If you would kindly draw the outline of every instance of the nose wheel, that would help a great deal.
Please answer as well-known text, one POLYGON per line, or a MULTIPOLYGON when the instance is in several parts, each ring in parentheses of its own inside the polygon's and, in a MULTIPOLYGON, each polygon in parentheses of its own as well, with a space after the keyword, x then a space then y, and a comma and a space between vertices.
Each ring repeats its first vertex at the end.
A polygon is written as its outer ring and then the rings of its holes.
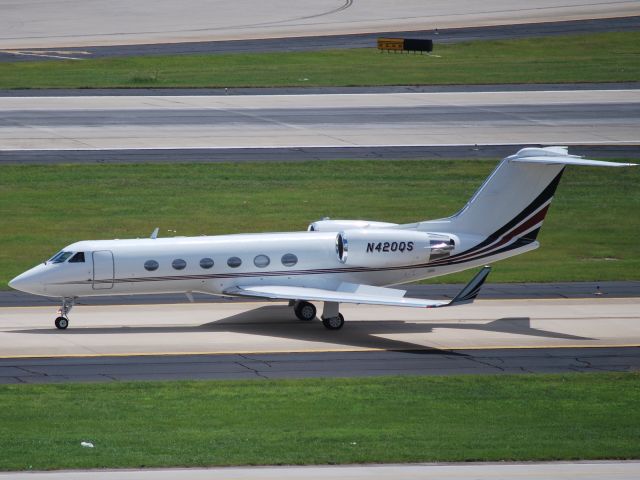
POLYGON ((63 330, 67 328, 69 324, 68 315, 72 308, 74 304, 75 298, 63 298, 61 307, 58 311, 58 316, 55 320, 55 325, 57 329, 63 330))
POLYGON ((69 323, 68 319, 65 317, 61 316, 55 319, 55 326, 59 329, 63 330, 67 328, 69 323))

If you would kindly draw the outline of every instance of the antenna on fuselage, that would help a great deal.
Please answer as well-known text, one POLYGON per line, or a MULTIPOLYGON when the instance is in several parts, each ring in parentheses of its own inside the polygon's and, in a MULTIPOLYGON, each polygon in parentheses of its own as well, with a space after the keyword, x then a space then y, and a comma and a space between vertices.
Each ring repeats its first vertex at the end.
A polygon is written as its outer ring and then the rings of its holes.
POLYGON ((159 227, 156 227, 153 231, 150 237, 152 239, 156 239, 158 235, 159 231, 159 227))

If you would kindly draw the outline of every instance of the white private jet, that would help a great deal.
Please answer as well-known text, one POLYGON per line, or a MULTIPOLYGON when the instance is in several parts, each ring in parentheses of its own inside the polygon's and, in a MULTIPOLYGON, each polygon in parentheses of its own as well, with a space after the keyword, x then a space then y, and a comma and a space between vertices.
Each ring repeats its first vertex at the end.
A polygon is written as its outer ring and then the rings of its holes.
POLYGON ((591 160, 568 154, 567 147, 523 148, 503 160, 461 210, 449 218, 406 224, 353 220, 321 220, 310 224, 307 232, 244 234, 216 236, 157 238, 158 229, 147 239, 80 241, 68 246, 48 260, 11 280, 11 288, 38 295, 62 298, 62 306, 54 323, 60 330, 68 327, 68 314, 77 298, 89 296, 184 293, 190 298, 191 292, 288 300, 300 320, 313 320, 317 309, 311 302, 324 302, 322 321, 326 328, 334 330, 343 327, 344 319, 339 310, 339 303, 371 304, 427 308, 450 306, 473 302, 491 269, 486 265, 452 301, 440 301, 405 297, 405 291, 387 287, 481 266, 538 248, 537 236, 566 165, 619 167, 635 165, 591 160))

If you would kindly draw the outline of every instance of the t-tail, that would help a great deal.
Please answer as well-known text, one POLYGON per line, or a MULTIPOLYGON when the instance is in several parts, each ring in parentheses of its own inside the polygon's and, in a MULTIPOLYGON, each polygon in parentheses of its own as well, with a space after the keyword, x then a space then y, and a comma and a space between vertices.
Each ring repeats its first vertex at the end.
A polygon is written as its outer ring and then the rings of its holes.
POLYGON ((420 222, 410 227, 429 232, 446 232, 460 237, 462 243, 456 253, 441 263, 448 266, 487 262, 524 252, 537 247, 537 237, 565 168, 568 165, 619 167, 632 166, 636 164, 608 162, 584 159, 578 156, 568 154, 568 147, 555 146, 540 148, 523 148, 515 154, 503 159, 463 208, 450 218, 420 222))

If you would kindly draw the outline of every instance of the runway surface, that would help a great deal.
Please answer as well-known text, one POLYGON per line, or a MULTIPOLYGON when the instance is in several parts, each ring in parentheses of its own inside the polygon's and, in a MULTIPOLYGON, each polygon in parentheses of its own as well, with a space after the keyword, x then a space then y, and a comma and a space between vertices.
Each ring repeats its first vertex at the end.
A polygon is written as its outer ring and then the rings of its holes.
MULTIPOLYGON (((274 0, 267 4, 260 0, 240 0, 233 2, 213 2, 205 0, 185 0, 181 2, 142 0, 136 2, 114 0, 106 4, 98 0, 54 0, 46 2, 15 2, 0 15, 0 49, 25 49, 38 48, 57 49, 61 47, 166 43, 350 34, 389 31, 426 30, 461 27, 636 16, 640 14, 640 4, 635 1, 604 0, 587 3, 581 0, 540 0, 533 4, 525 0, 486 0, 482 2, 470 2, 462 0, 400 0, 392 2, 381 0, 274 0)), ((64 56, 64 51, 56 53, 64 56)))
POLYGON ((413 93, 239 96, 109 96, 87 97, 0 97, 0 143, 5 151, 20 150, 116 150, 298 148, 482 145, 489 144, 640 145, 640 89, 623 90, 607 90, 413 93))
POLYGON ((0 61, 30 61, 103 58, 129 56, 238 53, 312 51, 332 49, 369 48, 376 47, 378 37, 433 39, 437 50, 439 44, 448 44, 466 41, 512 39, 544 36, 609 32, 632 31, 640 29, 640 16, 629 17, 567 21, 560 21, 506 25, 488 25, 476 27, 450 28, 431 30, 316 36, 197 42, 167 43, 103 46, 68 47, 61 50, 47 48, 22 50, 0 50, 0 61))
POLYGON ((467 480, 471 478, 479 480, 511 480, 515 478, 525 480, 573 480, 577 478, 587 480, 613 479, 618 480, 636 480, 640 475, 640 461, 585 461, 583 462, 491 463, 433 464, 394 464, 322 466, 238 467, 172 469, 66 471, 52 472, 0 472, 0 479, 9 478, 16 480, 134 480, 166 479, 199 480, 221 478, 237 480, 270 480, 289 479, 324 480, 329 479, 366 480, 427 479, 467 480))

